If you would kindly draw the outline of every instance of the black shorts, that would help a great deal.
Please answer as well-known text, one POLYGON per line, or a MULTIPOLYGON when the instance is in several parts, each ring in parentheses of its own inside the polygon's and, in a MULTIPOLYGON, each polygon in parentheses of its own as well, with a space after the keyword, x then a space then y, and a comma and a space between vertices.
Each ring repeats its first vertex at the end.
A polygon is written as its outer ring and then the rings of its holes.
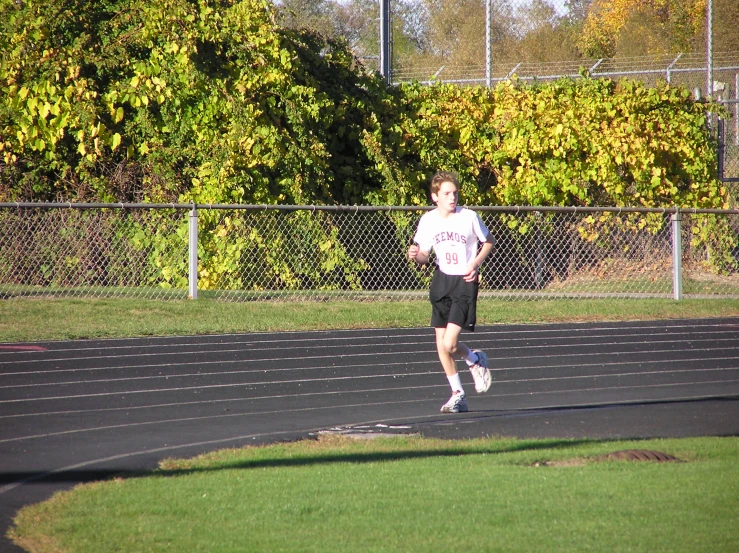
POLYGON ((429 297, 432 307, 431 326, 435 328, 446 327, 448 323, 453 323, 469 331, 474 331, 476 320, 476 305, 479 285, 477 279, 473 282, 466 282, 463 276, 457 275, 448 275, 437 269, 433 275, 430 287, 429 297))

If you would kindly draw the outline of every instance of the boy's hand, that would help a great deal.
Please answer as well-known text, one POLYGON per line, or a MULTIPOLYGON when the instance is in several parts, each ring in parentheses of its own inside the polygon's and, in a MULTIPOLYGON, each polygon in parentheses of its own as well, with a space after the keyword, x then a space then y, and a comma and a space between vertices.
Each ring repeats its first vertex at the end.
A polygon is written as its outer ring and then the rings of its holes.
POLYGON ((478 267, 473 264, 467 266, 467 271, 463 278, 466 282, 474 282, 478 277, 478 267))
POLYGON ((412 244, 408 249, 408 257, 420 265, 426 264, 429 260, 429 252, 424 251, 416 244, 412 244))

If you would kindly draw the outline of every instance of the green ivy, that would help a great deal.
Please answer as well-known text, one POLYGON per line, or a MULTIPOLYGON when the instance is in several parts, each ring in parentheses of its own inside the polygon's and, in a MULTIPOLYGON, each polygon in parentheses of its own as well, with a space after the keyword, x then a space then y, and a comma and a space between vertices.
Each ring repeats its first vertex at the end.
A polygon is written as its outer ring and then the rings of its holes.
MULTIPOLYGON (((0 200, 152 201, 212 203, 428 205, 428 177, 440 167, 459 172, 465 202, 475 205, 546 205, 728 208, 728 193, 716 177, 716 147, 706 120, 720 111, 716 104, 694 101, 687 90, 663 84, 651 88, 637 81, 583 78, 528 85, 514 79, 490 88, 410 84, 388 89, 377 75, 366 74, 345 43, 327 40, 311 32, 279 28, 272 3, 266 0, 100 0, 92 3, 80 0, 0 1, 0 200)), ((227 251, 215 243, 205 246, 202 277, 229 273, 255 243, 266 253, 268 237, 254 234, 252 245, 243 244, 227 251)), ((709 261, 722 271, 731 266, 731 238, 715 240, 718 222, 707 220, 692 235, 710 250, 709 261)), ((335 254, 318 255, 326 272, 349 266, 346 277, 353 287, 361 260, 342 256, 340 247, 335 254)), ((291 270, 264 254, 277 279, 288 287, 297 282, 291 270)), ((317 243, 337 245, 337 236, 325 228, 317 243)), ((308 236, 316 229, 301 223, 308 236)))

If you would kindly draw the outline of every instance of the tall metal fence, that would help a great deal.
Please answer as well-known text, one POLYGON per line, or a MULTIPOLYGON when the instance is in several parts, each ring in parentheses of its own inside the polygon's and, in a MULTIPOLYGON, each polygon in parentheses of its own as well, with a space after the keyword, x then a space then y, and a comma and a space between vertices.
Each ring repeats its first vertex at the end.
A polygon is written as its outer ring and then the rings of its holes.
POLYGON ((729 99, 737 97, 736 83, 739 72, 739 51, 713 53, 712 66, 708 66, 705 53, 682 53, 675 55, 621 57, 617 58, 583 59, 553 62, 527 62, 495 63, 488 70, 484 63, 462 66, 444 65, 393 70, 393 83, 417 81, 423 84, 432 84, 441 82, 473 86, 494 86, 513 77, 525 82, 549 81, 567 77, 580 79, 582 70, 597 78, 628 78, 642 81, 649 85, 664 81, 676 86, 682 86, 692 91, 698 89, 703 97, 710 95, 715 98, 729 99), (708 90, 707 77, 710 69, 714 90, 708 90))
POLYGON ((737 98, 722 101, 730 116, 718 120, 716 126, 718 149, 718 175, 720 180, 731 184, 732 189, 735 200, 739 197, 737 190, 739 179, 739 76, 738 74, 734 88, 737 98))
MULTIPOLYGON (((433 268, 408 261, 406 253, 424 209, 415 207, 362 207, 113 204, 0 204, 0 297, 116 297, 162 299, 213 298, 226 301, 405 300, 425 299, 433 268)), ((739 298, 739 211, 666 209, 474 207, 497 240, 496 248, 481 269, 481 302, 490 297, 513 300, 557 298, 739 298)))
POLYGON ((417 81, 427 85, 444 82, 465 86, 493 86, 514 77, 524 82, 545 82, 565 77, 580 78, 583 69, 595 78, 628 78, 641 81, 652 87, 659 81, 665 81, 675 86, 681 86, 689 90, 697 97, 705 97, 710 94, 713 99, 725 105, 727 116, 717 122, 714 128, 719 144, 719 178, 725 182, 739 182, 739 51, 713 54, 713 66, 708 67, 704 53, 688 53, 671 56, 648 56, 617 58, 587 59, 545 63, 525 62, 493 65, 487 71, 484 64, 465 66, 446 66, 407 69, 399 69, 393 72, 394 83, 417 81), (707 73, 712 77, 711 90, 708 90, 707 73))

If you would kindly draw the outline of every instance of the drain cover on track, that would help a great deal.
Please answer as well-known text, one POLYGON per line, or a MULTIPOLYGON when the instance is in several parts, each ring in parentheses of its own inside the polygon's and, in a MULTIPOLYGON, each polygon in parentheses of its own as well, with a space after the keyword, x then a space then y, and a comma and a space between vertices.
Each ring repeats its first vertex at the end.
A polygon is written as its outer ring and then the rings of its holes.
POLYGON ((662 452, 647 450, 624 450, 610 453, 597 457, 597 460, 619 460, 642 461, 665 462, 679 462, 680 459, 668 454, 662 452))
POLYGON ((371 439, 381 437, 387 437, 395 435, 414 436, 419 435, 414 432, 407 432, 413 427, 405 425, 398 425, 377 424, 373 425, 340 426, 318 431, 318 435, 342 435, 348 437, 360 439, 371 439))

